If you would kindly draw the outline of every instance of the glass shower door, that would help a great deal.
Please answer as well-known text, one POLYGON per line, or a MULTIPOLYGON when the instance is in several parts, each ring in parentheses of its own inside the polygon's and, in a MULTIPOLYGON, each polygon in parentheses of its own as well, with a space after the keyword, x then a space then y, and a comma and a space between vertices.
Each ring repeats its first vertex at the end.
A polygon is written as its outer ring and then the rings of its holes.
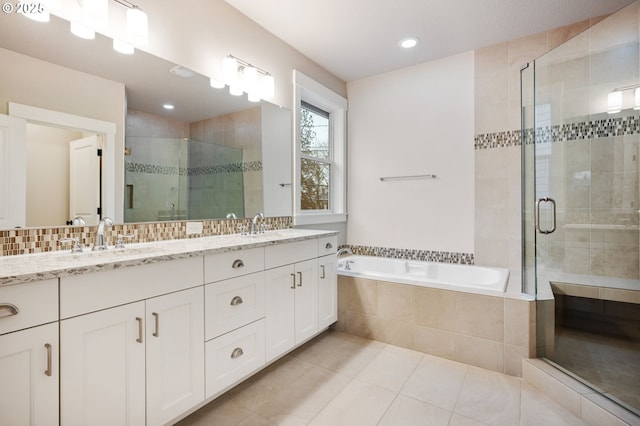
POLYGON ((640 317, 639 234, 638 230, 640 151, 639 112, 633 108, 633 96, 628 92, 620 112, 607 111, 607 94, 640 83, 638 44, 638 9, 637 5, 605 20, 538 59, 522 72, 523 212, 523 290, 537 297, 537 354, 633 412, 640 413, 640 317))

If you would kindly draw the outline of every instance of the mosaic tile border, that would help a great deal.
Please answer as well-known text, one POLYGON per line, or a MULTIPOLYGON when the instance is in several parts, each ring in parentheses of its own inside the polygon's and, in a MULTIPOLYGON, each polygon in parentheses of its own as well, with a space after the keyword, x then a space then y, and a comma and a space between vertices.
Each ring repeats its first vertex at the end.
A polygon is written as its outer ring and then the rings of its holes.
POLYGON ((345 245, 341 247, 349 247, 355 255, 359 255, 399 259, 403 259, 419 261, 424 261, 459 264, 466 265, 473 265, 475 261, 473 253, 423 250, 412 249, 390 248, 369 246, 355 245, 345 245))
MULTIPOLYGON (((203 223, 203 234, 186 236, 186 221, 177 221, 138 223, 117 224, 104 230, 108 245, 114 245, 118 235, 124 235, 133 234, 133 238, 128 238, 127 243, 137 243, 190 238, 241 233, 243 228, 250 229, 251 218, 229 219, 198 220, 203 223)), ((6 256, 46 252, 71 249, 68 244, 61 244, 59 240, 63 238, 80 238, 80 243, 87 247, 93 246, 96 226, 77 226, 75 227, 56 227, 0 230, 0 256, 6 256)), ((268 230, 287 229, 292 227, 292 217, 288 216, 281 217, 268 217, 263 220, 268 230)))
POLYGON ((225 164, 204 166, 200 167, 188 168, 169 166, 165 166, 143 163, 125 163, 125 171, 132 173, 137 173, 152 174, 189 176, 200 175, 206 175, 228 173, 253 172, 262 171, 262 161, 253 161, 251 162, 240 162, 225 164))
MULTIPOLYGON (((540 143, 572 141, 640 134, 640 115, 631 116, 606 118, 582 122, 568 123, 561 125, 550 126, 535 128, 525 129, 524 144, 540 143)), ((476 150, 518 146, 522 145, 522 131, 518 130, 475 135, 474 146, 476 150)))

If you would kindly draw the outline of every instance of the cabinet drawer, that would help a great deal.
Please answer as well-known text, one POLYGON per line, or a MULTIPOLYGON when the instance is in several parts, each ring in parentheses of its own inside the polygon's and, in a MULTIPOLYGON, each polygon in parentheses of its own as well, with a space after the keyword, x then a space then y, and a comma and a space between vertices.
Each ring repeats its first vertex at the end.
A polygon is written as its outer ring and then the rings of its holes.
POLYGON ((205 256, 205 282, 209 283, 252 273, 260 271, 264 269, 264 248, 260 248, 250 249, 209 255, 205 256))
POLYGON ((129 267, 60 278, 60 312, 61 318, 67 318, 82 314, 157 296, 193 287, 203 284, 203 258, 199 256, 175 260, 165 261, 129 267))
POLYGON ((264 271, 228 280, 206 285, 205 290, 205 340, 208 340, 240 327, 264 317, 264 306, 265 292, 264 271))
POLYGON ((6 333, 58 320, 58 278, 45 280, 22 284, 0 287, 0 334, 6 333))
POLYGON ((318 239, 318 256, 322 256, 336 253, 338 247, 337 240, 337 236, 331 236, 318 239))
POLYGON ((262 319, 205 343, 206 371, 206 399, 211 397, 262 367, 265 363, 265 320, 262 319))
POLYGON ((313 239, 271 246, 267 246, 265 249, 265 268, 268 269, 284 265, 291 264, 301 261, 317 257, 318 255, 318 244, 317 239, 313 239))

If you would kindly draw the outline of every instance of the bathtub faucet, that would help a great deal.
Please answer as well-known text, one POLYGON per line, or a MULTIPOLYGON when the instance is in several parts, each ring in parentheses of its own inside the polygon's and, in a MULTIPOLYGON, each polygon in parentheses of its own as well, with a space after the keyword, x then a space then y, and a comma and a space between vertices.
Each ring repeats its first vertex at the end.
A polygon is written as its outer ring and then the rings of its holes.
POLYGON ((337 258, 339 258, 344 254, 352 255, 354 254, 350 248, 348 247, 344 247, 340 249, 339 249, 336 254, 337 258))

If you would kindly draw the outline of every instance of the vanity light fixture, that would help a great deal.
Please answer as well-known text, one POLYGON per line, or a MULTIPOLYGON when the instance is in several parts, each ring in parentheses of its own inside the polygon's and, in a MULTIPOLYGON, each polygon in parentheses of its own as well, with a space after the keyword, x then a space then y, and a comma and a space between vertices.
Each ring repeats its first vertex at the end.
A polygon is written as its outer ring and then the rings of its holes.
POLYGON ((401 39, 398 44, 404 49, 410 49, 414 47, 419 43, 419 39, 416 37, 407 37, 402 39, 401 39))
POLYGON ((148 18, 146 13, 141 10, 138 6, 132 5, 127 11, 127 33, 129 41, 136 45, 148 45, 148 18))
POLYGON ((229 86, 230 94, 239 96, 246 92, 250 102, 258 102, 262 99, 274 97, 275 85, 273 76, 266 71, 232 55, 229 55, 223 59, 223 81, 229 86))
POLYGON ((95 29, 103 29, 107 27, 108 23, 108 0, 78 0, 82 7, 84 21, 95 29))
POLYGON ((166 103, 168 104, 163 104, 163 108, 167 110, 172 110, 176 107, 174 105, 170 104, 166 103))
POLYGON ((608 94, 607 103, 607 111, 609 114, 613 114, 621 112, 623 108, 623 100, 624 92, 632 90, 634 91, 634 103, 633 110, 640 110, 640 84, 636 84, 627 86, 616 88, 608 94))
POLYGON ((95 38, 95 31, 92 29, 84 25, 77 22, 70 22, 70 29, 71 33, 80 38, 90 40, 95 38))
POLYGON ((217 89, 221 89, 225 87, 225 86, 224 82, 221 81, 214 78, 210 78, 210 86, 217 89))

